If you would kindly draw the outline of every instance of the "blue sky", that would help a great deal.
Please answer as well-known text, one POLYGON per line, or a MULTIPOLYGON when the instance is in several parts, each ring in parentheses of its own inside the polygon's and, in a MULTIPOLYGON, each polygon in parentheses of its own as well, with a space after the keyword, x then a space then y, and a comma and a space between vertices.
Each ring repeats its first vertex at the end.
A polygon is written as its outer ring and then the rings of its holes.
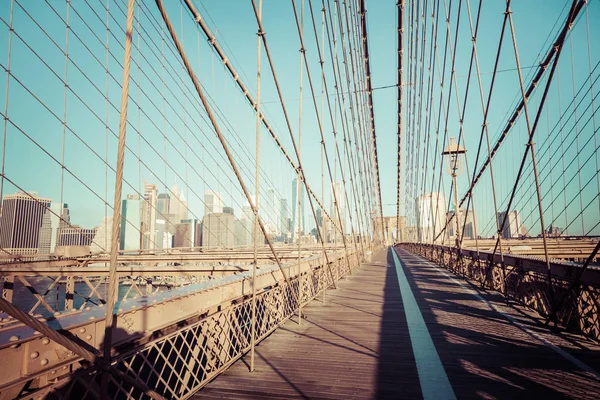
MULTIPOLYGON (((67 6, 56 0, 34 6, 27 1, 14 2, 11 57, 11 77, 6 105, 6 72, 0 81, 1 109, 7 112, 5 171, 7 178, 23 189, 69 203, 73 222, 87 227, 98 225, 113 203, 114 172, 106 165, 115 166, 122 70, 125 10, 123 0, 109 1, 109 17, 102 1, 70 2, 68 42, 69 62, 65 63, 67 6)), ((162 192, 177 182, 188 200, 192 216, 202 218, 202 196, 206 189, 219 190, 238 216, 245 201, 165 30, 153 2, 143 2, 137 13, 129 107, 124 193, 140 191, 144 180, 158 185, 162 192)), ((589 35, 584 10, 563 52, 560 65, 560 97, 554 81, 537 140, 540 169, 547 164, 542 190, 546 193, 547 217, 563 227, 571 223, 571 232, 586 231, 599 219, 597 204, 587 208, 581 217, 579 213, 598 193, 593 125, 591 108, 584 112, 591 95, 580 97, 577 144, 565 120, 563 131, 550 131, 590 73, 587 45, 590 40, 592 70, 599 60, 600 2, 589 2, 589 35), (578 196, 579 177, 584 183, 593 180, 578 196), (543 139, 558 137, 562 132, 565 150, 556 141, 543 139), (563 164, 566 180, 578 176, 572 183, 562 182, 563 164)), ((219 118, 220 125, 233 150, 249 189, 254 192, 255 117, 253 112, 180 2, 167 2, 170 16, 219 118)), ((197 6, 252 94, 256 92, 256 25, 250 1, 232 0, 219 2, 195 1, 197 6)), ((264 0, 263 22, 295 135, 299 128, 299 42, 290 1, 264 0)), ((565 1, 514 1, 512 8, 521 66, 536 66, 566 16, 565 1)), ((396 1, 370 0, 367 12, 373 88, 396 84, 396 1)), ((393 87, 373 91, 384 215, 396 214, 396 91, 393 87)), ((488 123, 493 144, 520 94, 511 37, 506 36, 488 123)), ((319 196, 322 192, 320 136, 307 79, 304 72, 302 135, 302 159, 310 185, 319 196)), ((487 98, 505 4, 499 1, 484 3, 477 46, 484 94, 487 98)), ((264 129, 261 133, 261 186, 274 188, 290 202, 294 172, 264 129)), ((527 133, 524 118, 520 118, 494 163, 499 189, 499 201, 508 195, 524 148, 527 133)), ((263 111, 289 153, 295 157, 264 53, 261 95, 263 111)), ((472 77, 463 131, 472 175, 483 117, 476 80, 472 77)), ((455 70, 460 99, 464 96, 471 44, 464 0, 461 17, 455 70)), ((321 103, 320 66, 307 5, 305 1, 307 55, 319 107, 321 103)), ((475 189, 476 210, 482 226, 492 220, 493 212, 488 175, 475 189)), ((7 69, 11 1, 0 4, 0 61, 7 69)), ((531 190, 531 175, 525 175, 517 206, 535 231, 536 221, 531 190)), ((456 100, 453 92, 447 121, 449 135, 458 136, 459 126, 456 100)), ((325 103, 323 123, 329 156, 334 163, 332 123, 325 103)), ((410 131, 406 112, 404 137, 434 138, 435 130, 410 131)), ((331 102, 335 100, 330 60, 326 49, 325 67, 331 102)), ((432 156, 421 164, 427 169, 428 185, 435 174, 432 156)), ((454 1, 449 24, 453 36, 456 23, 458 2, 454 1)), ((329 179, 325 172, 325 205, 330 208, 329 179)), ((317 29, 320 33, 320 2, 314 2, 317 29)), ((434 72, 434 98, 439 99, 439 74, 434 72)), ((467 186, 466 174, 458 180, 461 197, 467 186)), ((265 202, 267 220, 276 213, 271 203, 265 202)), ((5 180, 4 195, 19 189, 5 180)), ((405 71, 405 105, 411 91, 405 71)), ((526 84, 535 68, 523 68, 526 84)), ((407 190, 405 197, 418 195, 421 188, 407 190)), ((448 198, 450 181, 444 176, 444 191, 448 198)), ((531 114, 540 98, 537 93, 531 101, 531 114)), ((341 135, 341 120, 336 111, 335 124, 341 135)), ((411 155, 406 142, 404 158, 406 162, 411 155)), ((341 173, 339 165, 333 171, 339 182, 341 173)), ((438 33, 444 38, 446 26, 441 24, 438 33)), ((470 1, 473 14, 479 3, 470 1)), ((444 41, 439 39, 440 57, 444 41)), ((407 213, 402 199, 402 214, 407 213)), ((451 76, 447 65, 446 80, 451 76)))

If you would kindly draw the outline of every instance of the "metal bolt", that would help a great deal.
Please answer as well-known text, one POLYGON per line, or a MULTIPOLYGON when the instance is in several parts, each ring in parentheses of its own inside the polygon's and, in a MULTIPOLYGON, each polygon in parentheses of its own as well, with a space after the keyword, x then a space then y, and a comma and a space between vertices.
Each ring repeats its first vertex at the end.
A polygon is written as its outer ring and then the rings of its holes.
POLYGON ((50 341, 48 338, 44 338, 42 341, 42 344, 47 345, 51 342, 50 341))
POLYGON ((9 338, 9 342, 10 340, 11 342, 19 340, 19 336, 12 336, 9 338))
POLYGON ((81 333, 82 334, 86 332, 86 329, 82 327, 82 328, 79 329, 79 333, 81 333))
POLYGON ((45 358, 43 359, 42 359, 40 363, 41 363, 42 367, 43 366, 47 365, 49 361, 47 361, 49 360, 45 358))
POLYGON ((56 374, 56 370, 52 370, 51 373, 52 374, 56 374))
POLYGON ((92 339, 92 335, 87 334, 89 335, 86 336, 86 340, 88 340, 88 341, 92 339))
POLYGON ((35 358, 39 357, 39 352, 35 351, 31 353, 30 356, 31 359, 37 359, 35 358))

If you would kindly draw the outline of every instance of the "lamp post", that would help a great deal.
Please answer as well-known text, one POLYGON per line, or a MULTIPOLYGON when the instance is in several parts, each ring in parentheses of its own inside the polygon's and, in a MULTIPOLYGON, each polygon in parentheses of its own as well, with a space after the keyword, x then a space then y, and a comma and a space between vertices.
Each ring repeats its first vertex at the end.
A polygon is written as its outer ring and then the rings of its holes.
POLYGON ((466 153, 465 149, 457 144, 455 137, 450 137, 448 146, 442 153, 446 160, 446 164, 447 172, 452 176, 454 192, 454 198, 456 226, 455 240, 457 248, 460 248, 461 229, 459 219, 459 206, 458 201, 457 178, 464 170, 463 158, 466 153))

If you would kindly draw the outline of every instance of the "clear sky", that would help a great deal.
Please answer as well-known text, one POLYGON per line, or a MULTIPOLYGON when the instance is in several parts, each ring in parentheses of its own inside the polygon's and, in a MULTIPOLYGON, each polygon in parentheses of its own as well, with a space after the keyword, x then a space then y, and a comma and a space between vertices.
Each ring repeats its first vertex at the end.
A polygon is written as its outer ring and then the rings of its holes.
MULTIPOLYGON (((62 2, 3 1, 0 5, 0 61, 5 71, 10 63, 11 78, 0 78, 1 110, 7 116, 3 195, 23 189, 70 205, 73 223, 86 227, 98 226, 104 215, 112 215, 105 202, 112 206, 122 71, 125 13, 124 1, 72 1, 69 8, 62 2), (11 17, 14 34, 9 36, 11 17)), ((233 206, 238 217, 245 200, 211 128, 153 1, 144 1, 136 11, 125 167, 125 193, 141 192, 142 182, 156 183, 163 192, 177 183, 188 200, 192 217, 202 218, 204 190, 213 189, 223 193, 225 204, 233 206)), ((593 112, 588 77, 598 77, 600 3, 593 0, 581 15, 562 54, 558 75, 552 87, 536 141, 548 219, 574 233, 588 231, 600 218, 598 212, 597 156, 593 112), (582 89, 576 119, 565 121, 574 92, 582 89), (562 129, 552 130, 560 122, 562 129)), ((166 1, 171 18, 219 118, 219 122, 250 190, 254 193, 255 115, 181 3, 166 1)), ((382 88, 396 84, 396 1, 372 0, 366 2, 376 128, 384 215, 396 214, 396 88, 382 88)), ((251 93, 256 97, 256 24, 250 0, 194 1, 251 93)), ((295 137, 299 130, 300 47, 291 1, 267 0, 263 1, 263 22, 295 137)), ((564 1, 513 1, 514 27, 526 84, 553 40, 568 11, 564 1)), ((431 189, 431 180, 439 175, 439 165, 434 165, 435 126, 426 131, 424 110, 421 125, 409 125, 410 110, 406 108, 404 130, 406 171, 417 170, 419 176, 427 176, 427 187, 403 184, 402 214, 412 214, 411 198, 431 189), (429 136, 431 149, 425 158, 425 139, 429 136)), ((305 70, 302 106, 302 159, 310 185, 320 197, 324 186, 326 208, 331 208, 329 175, 322 184, 320 134, 305 70)), ((512 43, 506 35, 488 121, 492 145, 506 124, 506 114, 512 111, 520 91, 512 43)), ((505 5, 504 1, 484 2, 477 45, 483 91, 487 99, 505 5)), ((264 128, 261 133, 261 188, 274 187, 289 203, 295 174, 264 128)), ((499 202, 509 194, 526 142, 527 131, 524 119, 520 117, 494 162, 499 202)), ((322 110, 320 68, 307 0, 305 4, 305 45, 329 157, 334 165, 334 139, 326 101, 322 110)), ((292 159, 296 160, 264 52, 262 58, 261 107, 292 159)), ((478 1, 462 2, 455 69, 458 98, 464 99, 472 43, 467 14, 467 2, 475 19, 478 1)), ((472 76, 463 128, 471 175, 473 171, 483 117, 476 77, 472 76)), ((485 176, 475 189, 475 208, 482 227, 494 219, 489 177, 485 176)), ((533 228, 536 224, 531 175, 526 173, 516 206, 533 228)), ((456 93, 452 93, 448 117, 448 135, 459 136, 456 93)), ((440 60, 432 72, 436 123, 440 93, 440 60)), ((325 73, 333 108, 335 99, 329 50, 326 46, 325 73)), ((446 23, 440 19, 437 55, 443 57, 446 23)), ((449 25, 452 38, 456 29, 458 1, 453 1, 449 25)), ((405 71, 405 105, 416 88, 405 71)), ((313 2, 319 41, 321 28, 321 2, 313 2)), ((431 34, 431 10, 436 1, 427 2, 427 45, 431 34)), ((275 205, 263 198, 267 220, 277 213, 275 205)), ((466 174, 459 178, 459 197, 463 195, 468 185, 466 174)), ((342 121, 336 110, 333 120, 340 135, 342 121)), ((531 114, 536 111, 540 94, 531 99, 531 114)), ((449 198, 450 183, 444 176, 444 194, 449 198)), ((338 166, 331 171, 339 182, 342 169, 338 166)), ((447 83, 450 79, 450 62, 443 73, 447 83)), ((442 14, 451 2, 439 1, 442 14)), ((361 203, 369 195, 358 193, 361 203)), ((410 31, 406 17, 406 41, 410 31)), ((430 60, 428 45, 424 60, 430 60)), ((405 51, 405 65, 408 70, 408 55, 405 51)), ((439 135, 444 133, 443 117, 439 135)), ((448 82, 443 97, 448 98, 448 82)), ((295 2, 300 13, 301 0, 295 2)))

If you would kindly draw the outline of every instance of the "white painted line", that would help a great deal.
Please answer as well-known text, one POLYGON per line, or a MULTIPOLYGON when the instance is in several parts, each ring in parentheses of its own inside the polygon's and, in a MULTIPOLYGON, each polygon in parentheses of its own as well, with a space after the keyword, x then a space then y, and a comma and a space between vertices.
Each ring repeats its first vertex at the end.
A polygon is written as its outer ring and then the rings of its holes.
POLYGON ((582 370, 592 375, 595 379, 600 381, 600 374, 595 370, 563 349, 553 344, 536 332, 531 330, 519 322, 509 315, 496 308, 495 306, 473 289, 454 277, 442 267, 431 262, 427 261, 427 265, 432 266, 440 271, 453 282, 459 285, 468 292, 486 304, 493 311, 501 315, 524 332, 546 345, 576 366, 582 370))
POLYGON ((431 400, 435 399, 454 400, 456 399, 454 392, 431 337, 413 293, 407 280, 401 263, 397 257, 395 249, 393 247, 389 249, 392 251, 399 284, 403 305, 406 316, 413 352, 415 359, 422 393, 424 400, 431 400))

